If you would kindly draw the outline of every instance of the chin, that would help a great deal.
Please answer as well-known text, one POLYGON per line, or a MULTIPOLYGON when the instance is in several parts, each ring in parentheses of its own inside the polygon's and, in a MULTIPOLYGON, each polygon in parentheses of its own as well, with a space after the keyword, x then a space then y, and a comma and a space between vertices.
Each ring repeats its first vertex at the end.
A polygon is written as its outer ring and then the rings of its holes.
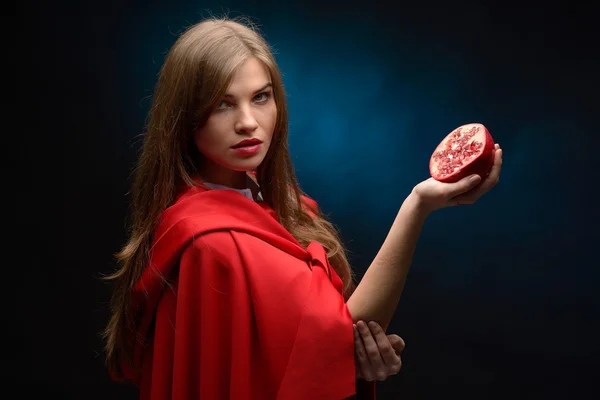
POLYGON ((234 171, 239 172, 248 172, 254 170, 259 166, 257 165, 253 165, 245 166, 247 165, 241 166, 237 165, 235 166, 228 166, 228 168, 234 171))
POLYGON ((258 168, 260 164, 264 161, 265 157, 264 155, 258 155, 245 159, 241 159, 232 160, 232 162, 228 163, 227 167, 232 170, 240 172, 246 172, 254 170, 258 168))

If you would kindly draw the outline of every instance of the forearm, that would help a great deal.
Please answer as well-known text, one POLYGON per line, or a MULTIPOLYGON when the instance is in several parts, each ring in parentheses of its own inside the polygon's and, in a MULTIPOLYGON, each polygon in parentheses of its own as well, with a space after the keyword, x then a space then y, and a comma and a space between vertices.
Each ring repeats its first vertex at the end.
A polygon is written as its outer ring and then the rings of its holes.
POLYGON ((411 193, 403 203, 381 248, 346 304, 354 321, 375 321, 386 329, 395 311, 403 289, 420 233, 429 212, 421 206, 416 195, 411 193))

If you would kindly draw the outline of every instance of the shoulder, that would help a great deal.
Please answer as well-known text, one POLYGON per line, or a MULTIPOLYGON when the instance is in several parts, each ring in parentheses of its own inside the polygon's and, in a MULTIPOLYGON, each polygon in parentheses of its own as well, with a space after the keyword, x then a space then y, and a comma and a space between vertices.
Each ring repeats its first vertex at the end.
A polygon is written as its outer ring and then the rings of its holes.
POLYGON ((238 247, 233 237, 231 230, 219 230, 217 231, 213 231, 196 236, 189 242, 184 251, 184 254, 188 256, 199 257, 206 260, 209 259, 214 262, 225 261, 229 261, 239 253, 238 247))
POLYGON ((178 275, 180 285, 208 285, 223 293, 228 292, 228 288, 232 281, 244 276, 244 263, 239 249, 230 231, 215 231, 195 237, 184 249, 179 261, 178 275))
POLYGON ((230 301, 229 296, 244 297, 247 280, 245 272, 246 265, 242 259, 241 254, 233 238, 233 231, 215 231, 197 236, 187 244, 179 260, 177 273, 178 295, 178 303, 183 304, 181 309, 207 311, 215 308, 227 310, 230 301), (227 296, 225 303, 221 303, 223 296, 227 296))
POLYGON ((160 237, 164 233, 176 227, 178 232, 182 233, 193 234, 221 229, 242 224, 251 219, 256 209, 252 201, 241 195, 232 191, 214 190, 207 191, 195 190, 190 190, 161 213, 156 230, 156 236, 160 237))

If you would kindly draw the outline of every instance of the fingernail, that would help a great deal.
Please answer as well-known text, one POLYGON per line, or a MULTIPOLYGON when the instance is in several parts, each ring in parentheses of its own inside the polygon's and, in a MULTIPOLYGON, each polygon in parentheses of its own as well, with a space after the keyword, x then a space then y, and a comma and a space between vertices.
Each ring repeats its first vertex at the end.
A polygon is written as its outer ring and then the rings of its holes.
POLYGON ((480 176, 478 175, 472 175, 470 178, 470 180, 474 182, 479 180, 480 178, 480 176))
POLYGON ((368 323, 369 327, 373 329, 377 327, 377 324, 373 321, 371 321, 368 323))

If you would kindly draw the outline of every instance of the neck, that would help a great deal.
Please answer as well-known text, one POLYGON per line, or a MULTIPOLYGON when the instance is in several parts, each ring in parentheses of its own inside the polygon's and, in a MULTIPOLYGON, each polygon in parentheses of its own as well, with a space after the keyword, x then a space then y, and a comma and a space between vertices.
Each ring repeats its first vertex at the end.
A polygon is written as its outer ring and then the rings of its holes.
POLYGON ((210 183, 224 186, 229 187, 235 189, 243 189, 248 188, 248 184, 246 174, 246 172, 233 171, 235 174, 229 174, 226 176, 206 175, 202 175, 202 179, 206 182, 210 183))
POLYGON ((199 169, 199 176, 203 181, 236 189, 244 189, 248 187, 247 178, 247 173, 244 171, 235 171, 223 166, 210 162, 210 160, 205 159, 203 165, 199 169))

